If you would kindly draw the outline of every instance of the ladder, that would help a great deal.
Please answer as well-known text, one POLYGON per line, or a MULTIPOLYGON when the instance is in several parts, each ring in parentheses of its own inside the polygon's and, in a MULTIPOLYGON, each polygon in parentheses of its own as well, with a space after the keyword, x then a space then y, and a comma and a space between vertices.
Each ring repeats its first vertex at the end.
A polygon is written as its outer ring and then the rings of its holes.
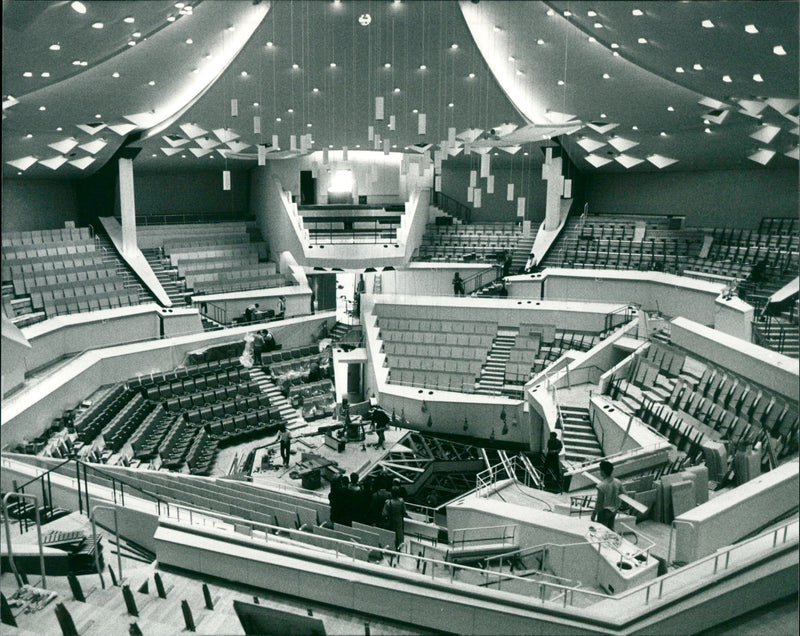
POLYGON ((375 274, 374 278, 373 287, 373 294, 378 294, 382 293, 382 285, 381 274, 375 274))

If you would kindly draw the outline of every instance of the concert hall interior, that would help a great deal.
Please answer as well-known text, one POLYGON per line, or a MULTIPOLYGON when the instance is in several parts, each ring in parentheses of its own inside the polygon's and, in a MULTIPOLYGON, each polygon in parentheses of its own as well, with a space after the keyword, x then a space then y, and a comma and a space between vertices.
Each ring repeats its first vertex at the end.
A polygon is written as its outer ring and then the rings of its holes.
POLYGON ((800 130, 797 1, 419 0, 3 0, 2 265, 0 614, 3 634, 525 634, 798 634, 799 501, 798 418, 800 393, 798 137, 800 130))

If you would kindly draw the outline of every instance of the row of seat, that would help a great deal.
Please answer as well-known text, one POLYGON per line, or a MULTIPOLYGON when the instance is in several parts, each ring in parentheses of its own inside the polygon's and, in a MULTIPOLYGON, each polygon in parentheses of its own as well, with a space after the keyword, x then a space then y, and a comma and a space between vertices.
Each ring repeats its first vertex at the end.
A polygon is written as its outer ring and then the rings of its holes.
POLYGON ((281 274, 277 274, 264 277, 259 276, 247 278, 235 279, 223 279, 208 281, 201 281, 195 278, 192 286, 195 292, 208 294, 274 288, 293 285, 294 282, 281 274))
POLYGON ((413 345, 424 345, 432 347, 439 347, 443 346, 475 350, 470 352, 470 357, 479 357, 481 353, 485 354, 491 346, 492 336, 486 335, 455 333, 439 333, 429 334, 411 331, 381 331, 380 338, 386 343, 391 343, 413 345))
POLYGON ((95 251, 95 245, 93 241, 86 242, 82 241, 67 241, 69 242, 52 243, 47 247, 28 245, 9 247, 4 247, 2 251, 2 260, 10 262, 36 258, 44 258, 62 255, 64 256, 89 253, 95 251))
POLYGON ((512 236, 521 234, 521 227, 514 223, 495 223, 483 224, 478 223, 474 224, 462 224, 440 225, 430 224, 426 226, 426 234, 439 235, 449 235, 453 234, 466 236, 475 235, 493 235, 497 236, 508 235, 512 236))
POLYGON ((101 433, 104 443, 104 447, 114 452, 118 452, 128 440, 131 435, 148 416, 154 408, 154 403, 145 400, 140 394, 136 394, 133 398, 103 429, 101 433))
POLYGON ((186 463, 189 469, 192 474, 203 475, 208 474, 211 470, 217 454, 218 446, 217 442, 209 437, 206 431, 201 431, 195 439, 187 454, 186 463))
POLYGON ((306 374, 309 372, 311 364, 315 363, 321 366, 329 364, 331 355, 329 350, 319 352, 314 348, 315 353, 301 357, 277 362, 265 363, 264 358, 273 354, 262 354, 262 365, 268 366, 271 374, 279 378, 284 375, 292 373, 306 374))
POLYGON ((242 395, 238 395, 230 399, 216 402, 209 406, 205 405, 193 408, 185 411, 185 415, 189 422, 196 423, 203 422, 207 423, 213 420, 249 412, 253 412, 272 406, 268 394, 258 393, 246 396, 242 395))
POLYGON ((184 395, 180 397, 173 397, 168 399, 163 402, 165 409, 169 412, 181 412, 190 409, 214 404, 235 398, 237 396, 245 396, 259 394, 260 390, 257 383, 252 381, 245 384, 231 384, 220 388, 203 391, 189 395, 184 395))
POLYGON ((392 371, 389 378, 390 383, 399 385, 459 392, 466 393, 473 393, 475 389, 475 376, 468 374, 437 372, 422 370, 397 369, 392 371))
POLYGON ((185 240, 181 244, 173 241, 164 244, 163 250, 165 254, 170 257, 176 256, 179 260, 183 255, 191 255, 201 251, 225 251, 229 250, 240 251, 258 251, 259 246, 263 246, 263 244, 251 243, 247 234, 240 234, 242 235, 204 237, 199 239, 185 240))
POLYGON ((402 356, 394 355, 387 358, 389 368, 393 370, 400 369, 441 371, 451 373, 461 373, 476 377, 480 372, 482 364, 482 360, 463 360, 440 358, 436 358, 417 356, 402 356))
POLYGON ((33 258, 22 261, 11 261, 2 263, 2 281, 10 280, 21 275, 45 272, 54 272, 58 273, 64 270, 75 270, 97 268, 105 265, 105 253, 102 249, 80 255, 72 255, 46 256, 33 258))
POLYGON ((282 422, 280 414, 276 411, 272 411, 268 408, 263 408, 256 411, 229 416, 205 425, 205 429, 221 447, 244 442, 276 433, 282 422))
POLYGON ((300 399, 306 399, 322 395, 335 395, 335 390, 333 384, 329 378, 317 381, 289 387, 286 397, 289 398, 293 405, 299 405, 300 399))
POLYGON ((238 260, 243 257, 255 255, 257 260, 260 252, 265 252, 267 246, 263 243, 247 243, 247 244, 228 246, 230 247, 212 247, 196 249, 186 252, 179 252, 170 254, 170 261, 173 267, 177 267, 179 264, 205 260, 234 258, 238 260))
POLYGON ((62 228, 42 230, 2 232, 2 247, 6 247, 24 245, 37 245, 52 242, 74 241, 81 240, 88 240, 92 239, 89 227, 83 228, 62 228))
POLYGON ((112 292, 107 292, 101 295, 95 294, 73 299, 44 300, 44 311, 48 317, 77 313, 131 306, 139 304, 138 291, 130 291, 125 289, 112 292))
POLYGON ((438 358, 445 359, 460 360, 482 360, 486 358, 488 346, 477 347, 441 344, 441 345, 406 343, 400 342, 384 341, 384 350, 387 355, 431 357, 434 360, 438 358))
MULTIPOLYGON (((165 377, 156 384, 145 384, 140 380, 138 386, 143 388, 145 397, 150 400, 159 401, 170 398, 188 395, 208 389, 213 389, 243 382, 249 382, 251 377, 249 370, 239 366, 233 365, 217 369, 214 365, 202 370, 208 375, 188 375, 188 371, 180 370, 187 375, 175 373, 175 378, 165 377)), ((132 380, 130 386, 137 386, 132 380)))
POLYGON ((169 469, 174 470, 180 469, 195 439, 203 430, 202 426, 191 424, 181 418, 167 434, 158 449, 158 454, 161 460, 161 465, 169 469))
POLYGON ((204 376, 211 374, 215 374, 219 371, 226 371, 230 368, 242 365, 238 357, 231 357, 229 358, 192 364, 170 371, 132 378, 127 381, 127 385, 132 388, 149 387, 164 383, 170 383, 176 380, 189 377, 204 376))
MULTIPOLYGON (((122 277, 113 276, 98 282, 76 282, 64 283, 40 287, 30 292, 32 308, 36 310, 42 309, 50 301, 56 301, 64 299, 80 299, 84 297, 90 298, 95 297, 99 299, 110 293, 114 292, 117 297, 121 292, 126 290, 126 280, 122 277)), ((138 290, 135 295, 138 299, 138 290)), ((133 290, 126 291, 133 292, 133 290)))
POLYGON ((185 272, 186 285, 191 288, 203 283, 221 281, 219 282, 238 281, 243 279, 252 280, 262 279, 268 280, 274 277, 282 278, 282 274, 276 274, 274 263, 258 263, 260 264, 240 265, 210 270, 191 272, 185 272))
POLYGON ((13 277, 14 293, 18 296, 25 295, 42 288, 52 288, 66 284, 101 280, 106 281, 116 276, 116 266, 103 264, 93 264, 87 267, 51 270, 47 273, 22 273, 13 277))
POLYGON ((442 332, 446 334, 488 334, 493 338, 497 331, 497 323, 485 321, 469 321, 434 319, 395 318, 390 316, 391 306, 376 305, 376 314, 380 319, 378 324, 384 330, 394 330, 420 332, 429 332, 433 333, 442 332))
POLYGON ((250 242, 250 235, 245 231, 239 232, 223 232, 211 235, 197 235, 186 237, 168 239, 163 242, 162 247, 164 253, 169 254, 173 251, 177 251, 186 248, 192 248, 205 246, 241 244, 250 242))
POLYGON ((155 455, 161 442, 177 419, 175 414, 166 413, 161 404, 156 404, 154 408, 129 439, 134 457, 143 461, 148 461, 155 455))
POLYGON ((134 392, 121 385, 117 385, 104 396, 95 404, 93 404, 85 411, 76 415, 74 421, 74 427, 80 441, 85 443, 94 439, 112 419, 116 416, 120 409, 132 399, 134 392))
POLYGON ((332 415, 335 411, 336 407, 336 398, 335 393, 326 393, 326 394, 314 396, 304 400, 302 408, 303 418, 307 421, 311 421, 315 419, 332 415))
POLYGON ((268 352, 262 353, 261 360, 262 365, 267 366, 277 362, 286 361, 294 359, 299 359, 314 355, 319 353, 319 349, 318 345, 309 345, 288 349, 281 349, 280 351, 268 352))

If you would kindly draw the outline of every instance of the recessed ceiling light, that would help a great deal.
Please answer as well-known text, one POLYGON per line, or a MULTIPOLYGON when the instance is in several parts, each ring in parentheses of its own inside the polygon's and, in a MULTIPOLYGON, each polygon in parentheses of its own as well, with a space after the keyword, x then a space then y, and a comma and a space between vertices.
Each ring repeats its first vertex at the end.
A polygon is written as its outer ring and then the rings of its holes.
POLYGON ((174 6, 179 9, 184 8, 185 4, 186 3, 181 2, 177 2, 174 6))
POLYGON ((590 10, 587 12, 587 16, 590 17, 596 17, 597 15, 596 11, 590 10))
POLYGON ((400 92, 400 88, 399 87, 395 87, 394 90, 395 93, 399 93, 400 92))
POLYGON ((455 107, 453 102, 449 102, 451 103, 448 103, 448 107, 451 108, 455 107))
POLYGON ((711 129, 707 127, 707 128, 704 129, 704 131, 706 134, 710 134, 712 133, 711 129))
POLYGON ((130 24, 135 22, 135 18, 131 16, 128 16, 123 19, 124 22, 130 24))
POLYGON ((517 69, 516 74, 518 76, 523 76, 524 74, 523 70, 517 69))
POLYGON ((41 111, 45 111, 46 109, 46 107, 44 106, 40 106, 39 109, 41 111))
POLYGON ((90 26, 95 29, 102 29, 104 28, 104 24, 101 22, 95 22, 90 26))
POLYGON ((316 87, 315 87, 311 90, 315 93, 319 92, 319 89, 316 87))
POLYGON ((420 65, 419 69, 422 70, 426 70, 427 68, 428 67, 424 64, 420 65))
POLYGON ((335 62, 331 62, 330 65, 331 68, 335 68, 337 66, 335 62))
POLYGON ((256 107, 258 107, 260 105, 259 102, 253 102, 253 106, 256 107))
POLYGON ((26 139, 27 137, 28 139, 33 137, 34 136, 30 133, 27 133, 26 135, 26 139))
POLYGON ((552 16, 556 14, 555 13, 554 10, 550 9, 548 9, 546 13, 548 16, 552 16))
POLYGON ((745 26, 745 31, 748 33, 752 34, 756 34, 759 32, 757 28, 754 24, 749 24, 745 26))
POLYGON ((469 72, 468 77, 471 79, 475 78, 475 73, 470 73, 469 72))
POLYGON ((33 73, 29 71, 27 71, 23 73, 23 77, 29 78, 33 76, 33 73))
POLYGON ((112 77, 115 78, 119 78, 120 76, 121 75, 117 72, 113 72, 115 73, 112 73, 112 77))
POLYGON ((242 70, 240 74, 241 74, 242 77, 247 77, 248 75, 247 71, 242 70))
POLYGON ((542 39, 540 37, 537 41, 537 44, 540 45, 544 45, 545 43, 546 42, 542 39))
POLYGON ((529 153, 528 152, 524 152, 523 155, 525 156, 529 156, 529 153))
POLYGON ((45 71, 41 73, 41 77, 45 78, 49 78, 50 77, 50 73, 45 71))
POLYGON ((604 113, 601 113, 600 118, 604 119, 605 118, 608 116, 604 113))
POLYGON ((679 73, 683 73, 685 72, 683 68, 679 66, 675 68, 675 72, 679 73))
POLYGON ((95 115, 95 118, 100 119, 102 118, 102 115, 98 113, 98 114, 95 115))
POLYGON ((453 43, 450 48, 454 50, 459 48, 457 43, 453 43))
POLYGON ((81 14, 85 14, 87 10, 85 6, 82 2, 78 1, 73 1, 70 6, 73 10, 81 14))
POLYGON ((128 46, 135 46, 136 44, 137 43, 133 40, 132 40, 128 42, 128 46))
POLYGON ((674 107, 670 106, 668 106, 667 109, 667 111, 672 112, 674 112, 674 107))
POLYGON ((308 128, 312 127, 312 123, 307 123, 307 127, 310 127, 308 128))
POLYGON ((641 37, 636 41, 640 44, 647 44, 647 39, 643 37, 641 37))
POLYGON ((188 45, 189 45, 193 44, 193 40, 190 38, 189 38, 184 42, 188 45))
POLYGON ((292 69, 296 70, 299 69, 299 64, 295 63, 292 64, 292 69))
POLYGON ((611 76, 607 73, 604 73, 602 76, 603 79, 609 79, 610 77, 611 76))
POLYGON ((416 108, 412 110, 412 113, 417 114, 419 112, 418 109, 416 109, 416 108))
POLYGON ((638 132, 638 126, 634 125, 632 126, 632 130, 637 130, 638 132))
POLYGON ((272 48, 274 46, 273 43, 274 42, 268 41, 266 44, 266 45, 268 48, 272 48))
POLYGON ((185 158, 184 159, 187 157, 184 153, 183 155, 182 153, 181 158, 185 158))
POLYGON ((393 149, 396 149, 397 147, 396 143, 395 145, 394 143, 392 146, 393 149))
POLYGON ((593 36, 590 36, 588 39, 588 41, 593 43, 597 41, 593 36))
POLYGON ((776 55, 783 56, 781 55, 786 55, 786 51, 782 45, 778 45, 773 48, 773 53, 776 55))
POLYGON ((494 32, 498 32, 502 30, 499 26, 495 25, 494 28, 494 32))
POLYGON ((613 51, 612 54, 613 56, 618 57, 620 56, 618 55, 620 55, 618 51, 613 51))
POLYGON ((514 56, 509 56, 507 60, 513 62, 517 60, 516 59, 514 56))
POLYGON ((660 134, 660 136, 665 137, 667 136, 667 133, 663 131, 661 131, 660 134))
POLYGON ((391 68, 391 63, 387 62, 384 64, 384 68, 391 68))
POLYGON ((701 22, 701 26, 705 28, 714 28, 714 24, 711 20, 707 19, 701 22))
POLYGON ((234 25, 229 25, 227 28, 228 31, 234 31, 235 29, 234 25))
POLYGON ((563 86, 564 85, 564 81, 562 80, 558 80, 557 84, 560 86, 563 86))
POLYGON ((732 78, 728 75, 724 75, 722 79, 724 81, 722 82, 730 83, 732 82, 732 78))
POLYGON ((294 112, 293 108, 291 108, 287 109, 288 114, 289 113, 293 113, 294 112))
POLYGON ((208 53, 205 55, 205 59, 210 59, 212 56, 212 54, 210 53, 208 53))
POLYGON ((60 126, 56 128, 56 131, 60 132, 64 129, 60 126))
POLYGON ((693 70, 700 71, 704 70, 703 69, 703 66, 699 63, 695 63, 693 66, 693 70))
POLYGON ((757 73, 753 75, 752 80, 758 82, 763 82, 763 77, 759 74, 757 73))
POLYGON ((157 157, 157 154, 153 153, 152 156, 153 158, 157 157))
POLYGON ((613 43, 610 45, 612 49, 617 49, 619 48, 619 44, 615 43, 613 43))
POLYGON ((643 15, 643 11, 639 9, 633 9, 632 11, 632 15, 638 17, 643 15))
POLYGON ((51 45, 50 45, 49 49, 52 51, 58 51, 61 49, 60 44, 56 43, 51 45))
POLYGON ((598 29, 603 28, 603 25, 601 23, 597 22, 593 24, 593 27, 598 29))
POLYGON ((198 68, 194 68, 193 70, 192 68, 192 73, 198 73, 199 71, 199 69, 198 68))
POLYGON ((331 144, 329 144, 328 148, 331 149, 333 148, 333 145, 331 144))
POLYGON ((282 120, 281 117, 276 117, 276 121, 279 122, 283 121, 282 120))
POLYGON ((170 16, 167 17, 167 21, 170 22, 174 22, 176 20, 175 16, 170 15, 170 16))
POLYGON ((704 125, 709 125, 710 123, 710 121, 708 119, 704 119, 703 121, 704 125))
POLYGON ((571 17, 572 15, 571 11, 567 10, 566 9, 563 13, 564 16, 567 17, 571 17))
POLYGON ((139 38, 142 36, 141 32, 137 31, 137 32, 132 33, 132 37, 135 38, 139 38))
POLYGON ((148 82, 148 85, 153 86, 155 85, 155 81, 152 80, 148 82))

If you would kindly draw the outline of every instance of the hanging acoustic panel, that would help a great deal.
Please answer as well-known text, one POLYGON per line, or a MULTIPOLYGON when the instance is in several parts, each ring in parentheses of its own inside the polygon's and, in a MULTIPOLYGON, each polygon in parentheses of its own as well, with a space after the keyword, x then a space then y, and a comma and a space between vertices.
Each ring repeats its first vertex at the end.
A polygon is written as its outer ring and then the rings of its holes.
POLYGON ((434 180, 434 190, 438 192, 442 191, 441 190, 441 186, 442 180, 441 175, 437 175, 434 180))
POLYGON ((322 152, 322 163, 326 166, 329 162, 329 153, 328 148, 324 148, 322 152))
POLYGON ((257 147, 258 165, 260 166, 264 166, 266 162, 266 148, 262 145, 260 143, 257 147))
POLYGON ((426 114, 422 113, 418 113, 418 135, 426 135, 426 114))
POLYGON ((192 123, 182 124, 179 126, 184 133, 191 138, 194 138, 199 136, 204 135, 208 132, 200 127, 192 123))
POLYGON ((53 170, 57 169, 67 161, 67 158, 61 155, 59 155, 48 159, 39 161, 39 163, 53 170))
POLYGON ((95 134, 107 126, 105 123, 98 122, 98 123, 81 124, 77 124, 77 127, 83 131, 91 135, 95 134))
POLYGON ((510 182, 507 186, 507 201, 513 201, 514 199, 514 184, 510 182))
POLYGON ((237 133, 227 128, 221 128, 217 129, 214 129, 213 132, 221 142, 225 143, 232 140, 236 139, 241 136, 237 133))
POLYGON ((229 170, 224 170, 222 175, 223 177, 223 191, 227 191, 231 190, 231 174, 229 170))
POLYGON ((762 165, 767 165, 774 156, 776 154, 775 151, 767 149, 761 149, 756 152, 748 156, 748 160, 749 159, 758 163, 762 165))
POLYGON ((456 128, 454 127, 449 127, 448 130, 448 145, 453 147, 456 143, 456 128))
POLYGON ((588 137, 584 137, 577 141, 578 145, 588 152, 591 153, 605 145, 605 143, 588 137))
POLYGON ((384 97, 380 96, 375 98, 375 120, 384 120, 384 97))
POLYGON ((473 196, 474 206, 476 208, 481 208, 482 192, 480 188, 475 188, 473 192, 473 196))
POLYGON ((161 149, 163 153, 167 156, 171 156, 181 152, 181 148, 162 147, 161 149))
POLYGON ((199 158, 213 151, 212 147, 207 149, 201 148, 190 147, 189 149, 195 157, 199 158))
POLYGON ((780 127, 764 124, 754 133, 748 136, 768 145, 780 131, 780 127))
POLYGON ((254 116, 253 119, 253 130, 254 134, 260 134, 261 132, 261 117, 259 116, 254 116))
POLYGON ((21 171, 24 171, 37 162, 36 158, 32 156, 27 156, 19 159, 12 160, 7 162, 9 164, 21 171))
POLYGON ((245 143, 240 141, 232 141, 225 144, 230 148, 233 153, 238 153, 247 148, 252 144, 245 143))
POLYGON ((396 119, 395 115, 390 115, 389 119, 389 123, 388 126, 389 130, 394 131, 396 128, 396 119))
POLYGON ((614 159, 626 168, 630 168, 639 164, 645 160, 639 158, 633 157, 625 154, 621 154, 614 159))
POLYGON ((609 163, 611 163, 612 159, 607 158, 592 154, 588 154, 584 159, 589 163, 595 167, 600 167, 609 163))
POLYGON ((343 146, 342 151, 342 161, 348 161, 348 148, 347 146, 343 146))
POLYGON ((563 189, 562 196, 564 199, 568 199, 572 198, 572 179, 563 179, 563 189))
POLYGON ((390 140, 384 138, 383 143, 383 151, 384 155, 389 155, 390 153, 390 140))
POLYGON ((209 137, 201 137, 194 140, 201 148, 206 149, 212 149, 221 143, 209 137))
POLYGON ((480 163, 480 178, 488 178, 490 171, 490 154, 486 154, 481 156, 480 163))
POLYGON ((654 154, 647 157, 647 161, 648 161, 660 169, 678 162, 676 161, 678 160, 656 154, 654 154))
POLYGON ((614 136, 609 139, 608 143, 612 146, 619 152, 623 152, 639 144, 640 143, 618 136, 614 136))
POLYGON ((102 139, 97 139, 93 141, 85 144, 80 145, 79 148, 91 154, 95 154, 107 145, 106 141, 102 139))
POLYGON ((120 123, 122 124, 107 125, 108 129, 120 136, 124 136, 136 128, 136 126, 132 124, 120 123))
POLYGON ((61 141, 47 145, 61 153, 66 154, 76 146, 77 146, 79 142, 73 138, 68 138, 61 141))
POLYGON ((231 116, 234 117, 238 117, 238 99, 231 99, 231 116))
POLYGON ((295 135, 290 135, 290 151, 296 151, 297 149, 297 136, 295 135))
POLYGON ((477 171, 471 169, 470 174, 469 187, 474 189, 477 185, 477 171))
POLYGON ((279 139, 278 135, 272 135, 272 141, 271 146, 272 144, 273 149, 279 149, 279 139))
POLYGON ((473 202, 473 198, 474 188, 472 187, 468 187, 467 192, 467 202, 473 202))
POLYGON ((525 215, 526 201, 526 197, 517 197, 517 217, 524 217, 525 215))
POLYGON ((487 184, 486 188, 487 194, 494 194, 495 179, 494 175, 489 175, 487 178, 487 184))
POLYGON ((83 170, 90 165, 95 161, 95 157, 84 157, 76 160, 69 161, 70 165, 72 165, 82 170, 83 170))
POLYGON ((368 125, 368 141, 373 141, 374 137, 374 126, 370 125, 369 127, 368 125))
POLYGON ((172 147, 178 147, 187 143, 191 140, 176 134, 171 134, 169 135, 163 135, 162 139, 172 147))

